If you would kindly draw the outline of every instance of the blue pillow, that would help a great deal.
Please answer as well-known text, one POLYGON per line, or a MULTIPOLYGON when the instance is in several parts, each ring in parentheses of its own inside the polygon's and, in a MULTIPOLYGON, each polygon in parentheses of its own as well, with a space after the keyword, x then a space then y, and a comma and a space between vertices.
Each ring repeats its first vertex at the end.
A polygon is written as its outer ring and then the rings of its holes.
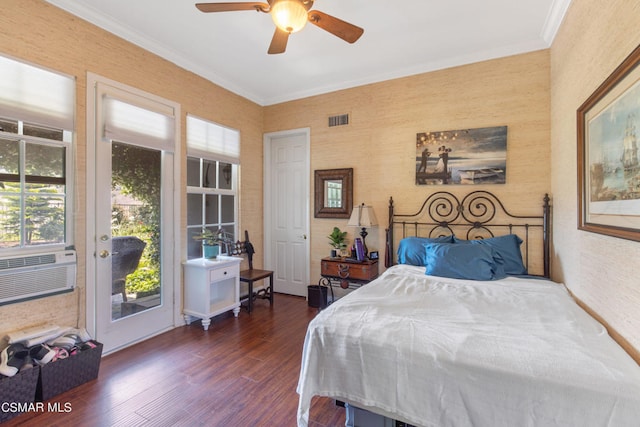
POLYGON ((520 246, 523 241, 516 234, 509 234, 507 235, 483 239, 465 240, 454 238, 455 243, 470 243, 476 245, 485 245, 492 248, 501 256, 504 261, 504 270, 507 275, 527 275, 527 269, 523 264, 520 246))
POLYGON ((496 280, 506 277, 501 261, 500 255, 495 252, 494 249, 487 245, 463 245, 440 243, 431 243, 425 245, 426 251, 426 269, 425 274, 429 275, 459 279, 478 280, 496 280))
POLYGON ((425 266, 425 249, 424 245, 428 243, 453 243, 453 235, 443 236, 435 238, 409 237, 400 240, 397 255, 398 264, 406 264, 418 266, 425 266))

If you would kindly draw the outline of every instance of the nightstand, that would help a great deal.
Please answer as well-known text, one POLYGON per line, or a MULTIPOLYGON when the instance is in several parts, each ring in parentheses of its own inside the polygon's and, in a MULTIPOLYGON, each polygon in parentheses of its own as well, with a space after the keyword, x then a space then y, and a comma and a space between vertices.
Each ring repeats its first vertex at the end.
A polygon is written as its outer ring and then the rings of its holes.
POLYGON ((354 259, 346 258, 334 258, 329 257, 321 259, 321 278, 318 285, 329 287, 331 292, 330 303, 352 290, 356 289, 365 284, 378 277, 378 259, 370 260, 358 261, 354 259), (334 283, 339 287, 337 295, 334 292, 334 283))
POLYGON ((239 289, 239 272, 240 258, 219 255, 216 259, 208 259, 202 258, 190 260, 184 263, 184 315, 186 323, 190 324, 194 318, 201 318, 204 330, 208 330, 212 317, 227 311, 232 310, 236 318, 240 310, 239 289))
POLYGON ((378 277, 378 260, 368 260, 359 261, 347 258, 332 258, 328 257, 321 260, 321 275, 326 278, 341 280, 354 283, 365 284, 378 277))

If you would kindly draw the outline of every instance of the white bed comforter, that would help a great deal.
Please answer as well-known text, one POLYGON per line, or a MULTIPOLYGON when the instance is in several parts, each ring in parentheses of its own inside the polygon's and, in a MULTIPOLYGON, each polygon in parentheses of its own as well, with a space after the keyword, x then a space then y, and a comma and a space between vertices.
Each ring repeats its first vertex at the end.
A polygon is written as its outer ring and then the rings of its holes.
POLYGON ((315 395, 337 398, 384 415, 419 426, 491 427, 556 426, 640 426, 640 367, 609 336, 604 328, 577 305, 562 285, 545 280, 514 278, 485 282, 446 279, 424 275, 424 268, 399 265, 387 270, 381 277, 341 299, 320 313, 309 325, 304 345, 298 388, 299 395, 298 426, 307 426, 311 399, 315 395))

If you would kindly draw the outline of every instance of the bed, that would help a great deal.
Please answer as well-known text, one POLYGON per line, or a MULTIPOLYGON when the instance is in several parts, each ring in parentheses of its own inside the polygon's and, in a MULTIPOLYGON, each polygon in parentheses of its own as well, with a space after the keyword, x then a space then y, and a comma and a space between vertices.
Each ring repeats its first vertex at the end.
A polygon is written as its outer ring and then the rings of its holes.
POLYGON ((564 286, 549 280, 549 197, 544 198, 541 215, 513 216, 492 193, 475 190, 461 199, 447 191, 431 194, 416 214, 398 215, 390 199, 386 262, 387 270, 377 279, 342 298, 319 313, 309 325, 305 339, 299 382, 298 426, 307 426, 312 396, 327 396, 393 420, 420 426, 635 426, 640 422, 640 366, 607 334, 606 329, 578 306, 564 286), (511 266, 510 254, 499 253, 514 242, 519 251, 521 265, 511 266), (474 270, 493 277, 477 281, 474 270))

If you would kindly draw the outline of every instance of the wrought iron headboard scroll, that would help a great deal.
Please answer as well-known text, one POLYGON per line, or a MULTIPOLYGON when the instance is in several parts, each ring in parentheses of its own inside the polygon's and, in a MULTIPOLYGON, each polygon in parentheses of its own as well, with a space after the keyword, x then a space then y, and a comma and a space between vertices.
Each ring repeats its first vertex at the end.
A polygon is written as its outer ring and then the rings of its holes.
POLYGON ((523 241, 522 248, 524 265, 529 269, 530 242, 538 240, 542 248, 543 276, 548 278, 550 274, 549 262, 550 256, 549 246, 550 242, 550 199, 547 193, 543 199, 543 208, 541 214, 533 215, 515 215, 510 213, 496 195, 487 191, 480 190, 468 193, 461 200, 454 194, 444 191, 435 192, 428 196, 416 214, 395 214, 393 198, 389 199, 389 226, 386 230, 385 266, 389 267, 394 264, 394 232, 402 231, 399 239, 409 236, 434 237, 452 234, 464 239, 475 239, 492 237, 504 234, 517 234, 523 241))

